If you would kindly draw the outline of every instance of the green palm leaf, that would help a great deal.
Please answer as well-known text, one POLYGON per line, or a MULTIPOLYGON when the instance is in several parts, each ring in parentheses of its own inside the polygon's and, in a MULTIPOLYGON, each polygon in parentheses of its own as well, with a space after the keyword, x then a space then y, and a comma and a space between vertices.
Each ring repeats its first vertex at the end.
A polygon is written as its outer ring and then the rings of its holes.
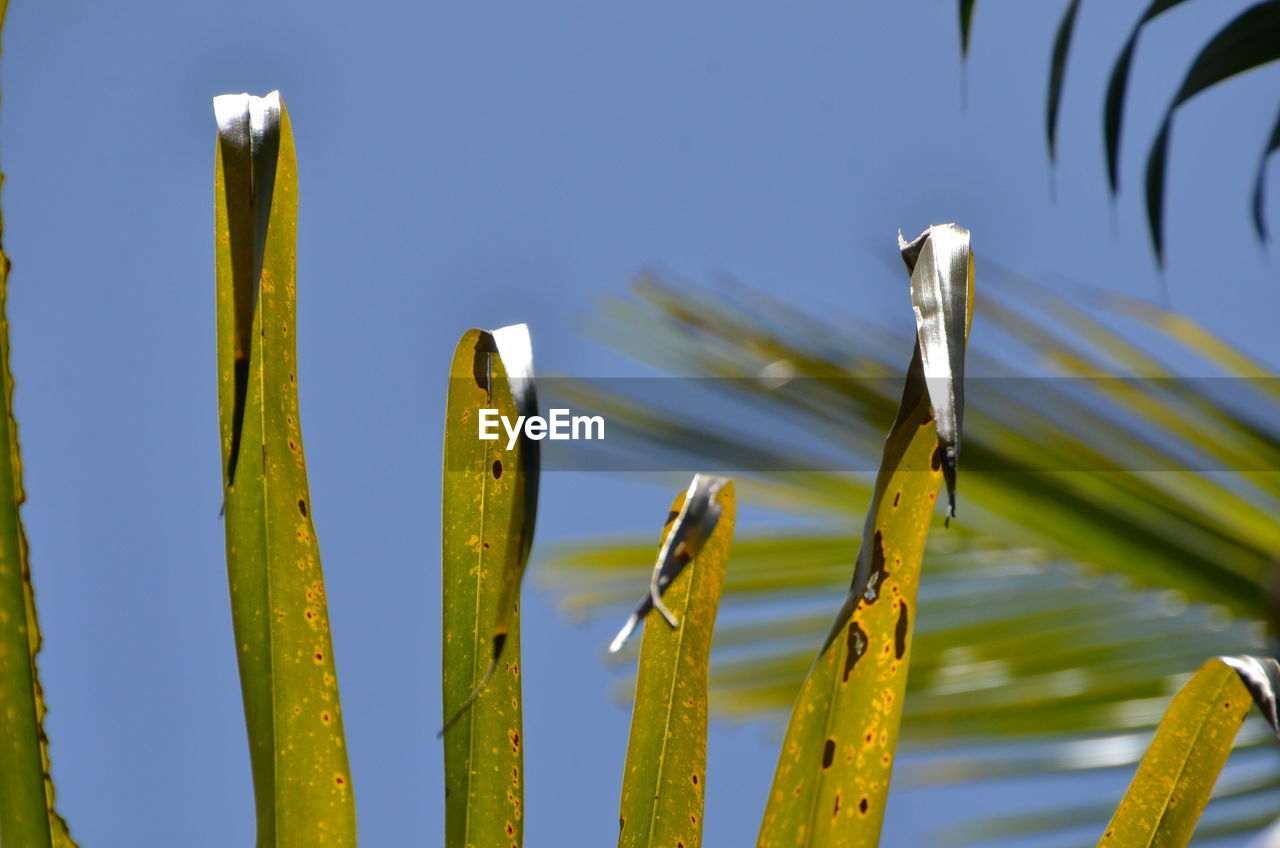
POLYGON ((959 19, 961 38, 962 55, 967 56, 969 48, 970 35, 972 24, 972 19, 976 0, 959 0, 959 19))
POLYGON ((442 493, 442 694, 446 720, 443 728, 446 790, 445 845, 449 848, 508 848, 522 844, 524 783, 519 597, 521 581, 532 542, 536 514, 539 471, 538 443, 522 437, 510 451, 504 441, 477 439, 477 422, 485 409, 510 419, 537 413, 530 339, 524 324, 491 331, 472 329, 460 336, 450 367, 446 415, 442 493))
POLYGON ((1050 76, 1047 105, 1046 130, 1050 160, 1056 160, 1057 146, 1057 131, 1062 89, 1065 79, 1065 71, 1079 6, 1079 0, 1070 0, 1060 21, 1054 43, 1050 69, 1050 76))
MULTIPOLYGON (((619 813, 619 848, 652 848, 675 845, 697 848, 702 844, 703 812, 706 781, 707 665, 720 595, 732 540, 735 502, 732 482, 725 481, 715 490, 716 512, 711 532, 696 552, 685 549, 678 553, 688 561, 663 589, 663 595, 678 623, 670 627, 656 608, 650 606, 644 627, 619 813)), ((683 493, 674 500, 659 549, 664 552, 690 494, 683 493)))
POLYGON ((277 91, 266 96, 226 95, 214 99, 219 128, 216 151, 216 264, 218 392, 225 501, 226 551, 234 630, 248 733, 260 848, 313 845, 352 846, 356 843, 355 811, 323 576, 306 473, 297 395, 296 288, 297 169, 289 117, 277 91))
MULTIPOLYGON (((19 511, 25 499, 17 422, 12 409, 14 382, 10 367, 10 345, 7 309, 9 259, 0 248, 0 450, 4 451, 0 464, 0 843, 38 848, 75 848, 65 821, 57 814, 44 719, 47 709, 39 679, 37 661, 42 642, 31 579, 27 542, 19 511)), ((0 25, 7 10, 7 0, 0 0, 0 25)))

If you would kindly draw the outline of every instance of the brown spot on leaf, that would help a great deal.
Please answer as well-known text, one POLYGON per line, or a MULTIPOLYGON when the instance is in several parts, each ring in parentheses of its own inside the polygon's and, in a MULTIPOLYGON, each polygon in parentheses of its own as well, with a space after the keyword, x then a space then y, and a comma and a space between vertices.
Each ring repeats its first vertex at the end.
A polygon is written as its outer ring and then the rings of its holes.
POLYGON ((906 643, 909 630, 909 618, 908 607, 904 599, 899 603, 899 614, 895 630, 895 654, 897 659, 902 659, 906 650, 906 643))
POLYGON ((514 730, 509 730, 508 734, 512 747, 513 753, 519 752, 520 740, 520 735, 518 731, 514 730))
POLYGON ((902 491, 896 492, 892 503, 892 507, 896 509, 899 505, 902 491))
POLYGON ((859 806, 860 813, 864 815, 867 813, 869 806, 868 799, 864 797, 860 799, 859 806))
POLYGON ((829 738, 825 741, 822 760, 822 767, 824 770, 830 767, 833 761, 836 747, 835 739, 829 738))
POLYGON ((855 665, 865 652, 868 644, 867 636, 857 621, 851 621, 847 629, 847 648, 842 682, 847 682, 855 665))
POLYGON ((886 563, 882 532, 878 529, 873 536, 872 558, 869 575, 864 593, 864 598, 869 605, 878 599, 883 583, 889 575, 886 563))
POLYGON ((307 517, 307 508, 306 504, 305 499, 299 498, 297 502, 298 508, 300 513, 303 517, 307 517))
POLYGON ((503 467, 500 460, 494 460, 492 467, 492 474, 495 479, 500 479, 503 472, 503 467))
POLYGON ((691 777, 692 784, 696 786, 699 782, 699 777, 695 772, 691 777))
POLYGON ((473 377, 478 387, 489 393, 490 389, 490 354, 497 352, 496 344, 491 334, 487 333, 481 333, 475 345, 472 366, 473 377))

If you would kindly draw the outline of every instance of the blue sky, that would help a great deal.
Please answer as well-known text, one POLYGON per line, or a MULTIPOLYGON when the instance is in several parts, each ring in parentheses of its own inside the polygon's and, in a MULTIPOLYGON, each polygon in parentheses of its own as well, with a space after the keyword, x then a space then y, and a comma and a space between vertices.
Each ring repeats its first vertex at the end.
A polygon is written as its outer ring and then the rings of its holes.
MULTIPOLYGON (((1138 53, 1119 201, 1106 197, 1099 110, 1110 63, 1145 2, 1084 3, 1065 94, 1058 170, 1049 169, 1041 130, 1048 55, 1060 4, 979 2, 969 65, 961 74, 953 2, 655 3, 198 3, 13 3, 5 26, 0 127, 16 397, 29 497, 26 518, 46 646, 42 662, 60 803, 82 845, 246 845, 252 838, 252 804, 223 561, 214 369, 212 245, 213 95, 280 88, 291 111, 300 165, 299 318, 300 390, 315 516, 324 563, 363 844, 435 844, 442 827, 439 679, 439 459, 445 375, 455 338, 467 327, 529 322, 539 369, 587 377, 646 373, 581 332, 599 301, 647 266, 702 278, 728 273, 821 315, 857 314, 907 322, 906 291, 884 286, 880 269, 897 233, 952 219, 972 229, 977 253, 1031 274, 1053 274, 1148 298, 1160 291, 1143 223, 1139 173, 1162 110, 1204 34, 1246 3, 1186 4, 1152 29, 1138 53)), ((1248 231, 1247 205, 1254 164, 1275 114, 1280 68, 1267 68, 1193 101, 1177 121, 1170 170, 1167 285, 1174 305, 1280 368, 1273 321, 1280 303, 1275 267, 1248 231)), ((527 846, 602 845, 613 839, 629 708, 616 701, 602 655, 615 622, 572 628, 554 615, 554 598, 534 591, 525 603, 527 846)), ((605 477, 551 473, 544 484, 539 543, 616 531, 649 534, 672 492, 605 477)), ((707 844, 745 845, 753 838, 776 751, 770 727, 712 728, 707 844)), ((928 828, 999 798, 909 792, 891 803, 886 845, 919 845, 928 828)), ((1111 775, 1061 786, 1114 796, 1126 778, 1111 775)), ((1273 174, 1270 210, 1280 230, 1280 182, 1273 174)))

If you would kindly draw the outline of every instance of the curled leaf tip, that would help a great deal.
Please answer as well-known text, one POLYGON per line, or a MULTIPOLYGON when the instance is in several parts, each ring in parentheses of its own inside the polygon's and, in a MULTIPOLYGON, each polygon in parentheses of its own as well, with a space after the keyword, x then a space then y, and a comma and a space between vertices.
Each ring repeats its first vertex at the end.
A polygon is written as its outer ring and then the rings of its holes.
POLYGON ((1246 655, 1232 657, 1219 657, 1220 661, 1234 669, 1278 740, 1280 740, 1280 665, 1275 658, 1263 658, 1246 655))
POLYGON ((729 482, 728 478, 696 473, 687 491, 683 505, 673 519, 674 523, 661 546, 651 577, 649 590, 609 646, 610 653, 617 653, 650 610, 657 609, 673 628, 680 624, 662 602, 662 596, 673 580, 697 554, 714 529, 723 509, 716 497, 729 482))
POLYGON ((231 261, 231 293, 234 304, 234 405, 231 430, 231 446, 225 470, 224 493, 234 485, 243 433, 246 398, 251 369, 252 329, 257 305, 278 164, 283 107, 278 90, 263 97, 252 96, 246 93, 221 95, 213 99, 224 196, 218 201, 225 205, 231 261))
POLYGON ((964 359, 972 307, 972 269, 969 230, 952 223, 931 226, 909 244, 899 233, 899 249, 911 275, 911 296, 916 319, 918 359, 913 358, 912 368, 919 368, 933 409, 939 444, 934 458, 934 470, 941 469, 946 484, 948 499, 948 519, 955 516, 956 482, 964 409, 964 359))

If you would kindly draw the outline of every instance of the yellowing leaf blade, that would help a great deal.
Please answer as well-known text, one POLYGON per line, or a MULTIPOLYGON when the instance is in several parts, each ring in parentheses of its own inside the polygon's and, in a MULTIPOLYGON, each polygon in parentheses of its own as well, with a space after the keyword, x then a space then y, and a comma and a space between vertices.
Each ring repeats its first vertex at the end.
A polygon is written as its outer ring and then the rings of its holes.
MULTIPOLYGON (((715 496, 721 510, 711 533, 691 560, 667 586, 662 598, 680 623, 673 629, 656 609, 650 609, 645 622, 620 808, 619 848, 654 848, 679 845, 691 848, 701 845, 706 770, 707 668, 715 619, 734 529, 735 503, 732 483, 726 482, 715 496)), ((683 494, 676 498, 663 537, 664 544, 688 495, 683 494)))
MULTIPOLYGON (((47 738, 42 729, 46 707, 38 676, 37 659, 42 640, 37 619, 26 540, 19 510, 25 499, 16 419, 13 413, 14 382, 10 368, 10 345, 6 306, 10 261, 0 248, 0 450, 5 450, 0 465, 0 844, 30 846, 34 848, 76 848, 64 820, 56 812, 47 738)), ((7 0, 0 0, 0 26, 7 10, 7 0)))
POLYGON ((446 415, 442 511, 443 653, 442 676, 446 797, 446 848, 509 848, 523 841, 523 753, 520 672, 519 586, 531 544, 537 495, 538 445, 523 438, 509 451, 505 435, 492 441, 479 439, 479 411, 487 408, 511 419, 536 411, 527 331, 519 327, 496 331, 470 330, 461 337, 451 364, 446 415))
POLYGON ((922 559, 948 447, 959 447, 963 349, 966 342, 972 283, 967 231, 948 225, 932 228, 913 243, 901 245, 911 275, 919 338, 908 372, 898 415, 885 445, 849 593, 799 693, 784 740, 758 840, 758 848, 874 846, 879 842, 904 698, 922 559), (934 413, 939 406, 948 410, 950 439, 941 438, 934 413), (934 368, 931 380, 921 352, 929 346, 934 368), (947 244, 937 251, 930 238, 940 231, 947 244))
POLYGON ((1276 727, 1276 688, 1280 681, 1280 668, 1274 660, 1243 657, 1214 659, 1205 663, 1172 701, 1131 784, 1099 843, 1099 848, 1134 848, 1138 846, 1187 846, 1230 752, 1239 729, 1252 704, 1256 702, 1275 731, 1276 727))
POLYGON ((304 846, 354 846, 356 838, 355 812, 322 571, 307 482, 299 420, 295 334, 297 180, 293 141, 287 113, 275 94, 263 98, 232 96, 216 101, 220 127, 217 155, 216 233, 219 401, 224 473, 227 559, 233 618, 253 770, 259 848, 300 848, 304 846), (250 178, 269 173, 270 189, 250 178), (273 137, 270 144, 260 145, 262 133, 273 137))

